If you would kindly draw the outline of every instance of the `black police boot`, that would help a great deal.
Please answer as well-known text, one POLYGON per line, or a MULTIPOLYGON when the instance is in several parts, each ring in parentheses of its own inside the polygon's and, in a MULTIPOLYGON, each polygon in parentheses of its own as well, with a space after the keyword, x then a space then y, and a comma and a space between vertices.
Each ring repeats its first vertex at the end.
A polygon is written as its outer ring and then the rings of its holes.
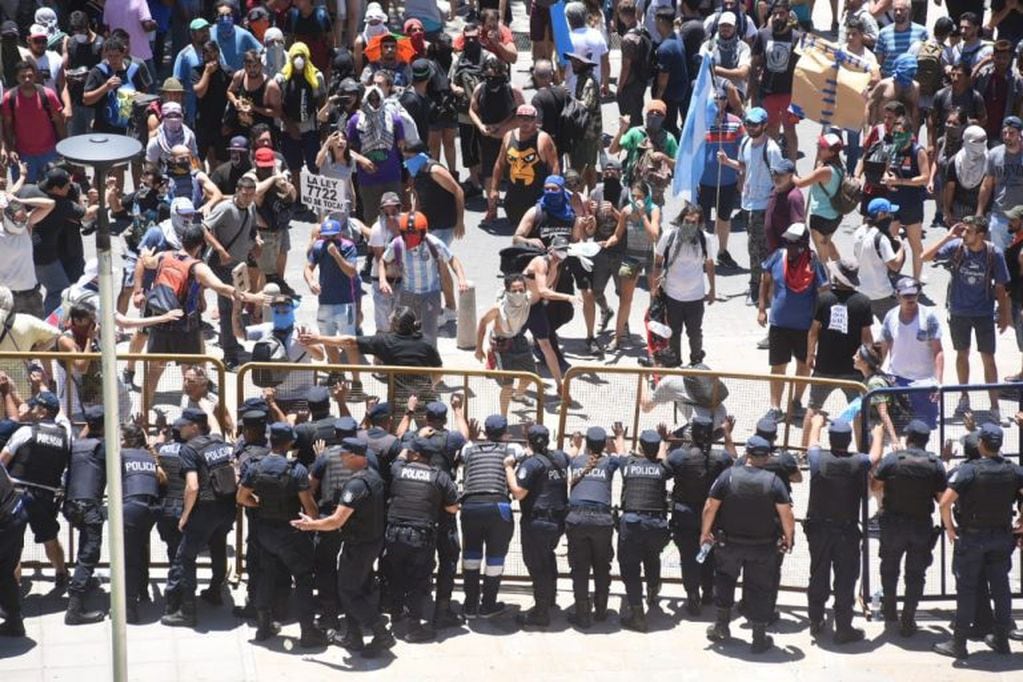
POLYGON ((278 634, 280 630, 279 626, 273 622, 270 610, 261 610, 256 612, 255 620, 256 618, 257 629, 254 637, 255 641, 264 641, 278 634))
POLYGON ((589 629, 592 625, 592 606, 589 599, 577 600, 573 612, 568 614, 567 618, 570 623, 581 629, 589 629))
POLYGON ((597 593, 594 595, 593 606, 593 619, 598 622, 603 622, 607 620, 608 616, 608 609, 609 593, 597 593))
POLYGON ((339 639, 335 637, 335 643, 348 650, 354 652, 362 651, 365 646, 363 637, 363 633, 360 626, 350 619, 345 635, 339 639))
POLYGON ((525 628, 533 627, 538 628, 547 628, 550 624, 550 619, 549 610, 545 605, 542 607, 538 604, 526 612, 517 614, 516 621, 519 625, 525 628))
POLYGON ((65 625, 75 625, 97 623, 103 621, 106 614, 101 611, 88 611, 84 610, 83 599, 82 595, 76 594, 70 594, 67 610, 64 619, 65 625))
POLYGON ((627 618, 620 618, 620 623, 623 628, 637 632, 646 633, 648 629, 647 623, 642 604, 634 604, 630 606, 630 612, 627 618))
POLYGON ((223 597, 221 589, 218 587, 208 587, 199 593, 200 598, 207 603, 213 606, 223 606, 223 597))
POLYGON ((661 589, 661 581, 659 580, 647 586, 647 591, 646 602, 649 609, 652 609, 658 606, 659 600, 659 596, 661 589))
POLYGON ((436 629, 442 629, 455 627, 459 627, 464 623, 464 619, 452 610, 450 600, 444 599, 436 601, 433 620, 433 624, 436 629))
POLYGON ((436 631, 430 623, 417 619, 413 619, 412 624, 405 638, 409 643, 423 643, 433 641, 436 635, 436 631))
POLYGON ((710 641, 721 642, 730 638, 730 632, 729 625, 731 617, 731 607, 718 607, 715 623, 707 628, 706 635, 710 641))
POLYGON ((1023 641, 1023 629, 1016 629, 1008 632, 1008 638, 1012 640, 1019 641, 1023 641))
POLYGON ((166 615, 161 618, 161 624, 173 627, 190 627, 194 628, 196 624, 196 605, 194 596, 183 597, 180 607, 176 612, 166 615))
POLYGON ((994 633, 987 635, 984 640, 985 644, 995 652, 999 654, 1010 654, 1011 652, 1007 631, 997 629, 994 633))
POLYGON ((897 608, 897 603, 894 597, 891 598, 885 597, 882 600, 882 615, 883 621, 887 624, 895 623, 899 621, 899 616, 897 608))
POLYGON ((363 652, 363 656, 369 658, 375 657, 384 651, 390 649, 395 645, 396 641, 384 618, 380 618, 373 627, 374 637, 363 652))
POLYGON ((752 623, 752 632, 753 636, 750 651, 755 654, 763 653, 773 647, 773 638, 766 634, 767 623, 752 623))
POLYGON ((125 609, 125 619, 127 624, 138 624, 140 620, 137 603, 127 603, 125 609))
POLYGON ((19 615, 7 614, 6 620, 0 623, 0 637, 10 637, 15 638, 24 637, 26 633, 22 619, 19 615))
POLYGON ((918 627, 915 621, 915 613, 916 609, 915 605, 905 604, 900 619, 900 625, 899 632, 901 637, 911 637, 917 633, 918 627))
POLYGON ((952 638, 944 642, 934 644, 932 648, 935 652, 940 654, 958 659, 963 659, 968 657, 967 644, 967 638, 965 630, 955 630, 952 638))
POLYGON ((836 627, 833 637, 833 642, 838 645, 848 644, 858 642, 863 640, 865 636, 864 630, 850 626, 850 625, 836 627))
POLYGON ((688 614, 695 617, 700 615, 702 611, 702 601, 698 593, 687 597, 685 608, 688 614))
MULTIPOLYGON (((165 592, 164 597, 165 600, 164 615, 170 615, 180 610, 181 600, 178 592, 165 592)), ((254 617, 255 613, 253 609, 251 617, 254 617)))
POLYGON ((301 631, 299 643, 300 648, 314 648, 328 646, 330 639, 326 632, 316 627, 311 620, 301 623, 301 631))
POLYGON ((247 620, 251 620, 257 618, 257 612, 254 605, 251 601, 247 600, 243 606, 234 606, 232 609, 232 615, 237 618, 247 620))

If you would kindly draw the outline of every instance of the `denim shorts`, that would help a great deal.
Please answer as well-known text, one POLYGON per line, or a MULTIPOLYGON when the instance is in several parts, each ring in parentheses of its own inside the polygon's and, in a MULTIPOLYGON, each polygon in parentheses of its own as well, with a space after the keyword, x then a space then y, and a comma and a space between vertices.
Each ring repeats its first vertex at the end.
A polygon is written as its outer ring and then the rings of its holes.
POLYGON ((353 302, 348 304, 320 304, 317 313, 317 324, 321 334, 330 336, 339 335, 356 335, 357 307, 353 302))

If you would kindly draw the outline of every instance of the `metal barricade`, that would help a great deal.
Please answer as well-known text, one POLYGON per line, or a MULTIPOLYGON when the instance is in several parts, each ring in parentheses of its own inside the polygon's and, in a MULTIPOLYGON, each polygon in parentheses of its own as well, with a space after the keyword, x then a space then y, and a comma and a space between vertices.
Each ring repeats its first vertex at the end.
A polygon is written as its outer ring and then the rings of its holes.
MULTIPOLYGON (((941 455, 949 472, 965 461, 961 439, 969 432, 970 423, 956 409, 962 395, 967 395, 973 407, 997 405, 1002 415, 1010 415, 1009 427, 1005 428, 1002 455, 1023 464, 1023 437, 1018 423, 1013 417, 1023 410, 1023 383, 891 387, 872 390, 863 397, 864 411, 876 399, 889 398, 889 405, 896 396, 904 396, 908 399, 926 397, 935 403, 937 415, 927 450, 941 455)), ((933 559, 926 573, 923 600, 955 600, 956 590, 952 561, 953 551, 944 532, 938 532, 942 522, 936 504, 933 519, 938 537, 933 550, 933 559)), ((876 524, 863 538, 860 596, 865 607, 873 596, 881 592, 879 561, 875 561, 880 548, 880 536, 876 524)), ((1010 585, 1014 597, 1023 596, 1023 561, 1018 552, 1013 552, 1010 585)), ((872 500, 869 495, 864 502, 862 515, 864 528, 870 528, 871 512, 881 500, 872 500)), ((989 409, 974 409, 971 414, 973 424, 977 427, 989 419, 989 409)), ((868 420, 861 420, 863 442, 868 442, 869 429, 873 426, 868 420)), ((912 415, 907 415, 897 427, 902 428, 912 415)))

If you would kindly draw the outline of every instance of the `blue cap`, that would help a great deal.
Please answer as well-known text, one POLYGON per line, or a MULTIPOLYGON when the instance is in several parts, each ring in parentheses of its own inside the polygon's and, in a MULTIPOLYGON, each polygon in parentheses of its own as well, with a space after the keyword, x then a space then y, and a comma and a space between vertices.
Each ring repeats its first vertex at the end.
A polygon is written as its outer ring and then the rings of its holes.
POLYGON ((208 415, 204 410, 197 408, 191 407, 183 410, 181 414, 181 418, 191 423, 202 424, 204 425, 208 423, 208 415))
POLYGON ((447 407, 444 403, 437 401, 432 401, 426 405, 425 412, 426 410, 426 417, 441 420, 446 419, 447 415, 447 407))
POLYGON ((323 222, 320 229, 320 235, 324 237, 335 236, 339 235, 343 229, 339 221, 330 219, 323 222))
POLYGON ((330 392, 328 388, 324 386, 313 386, 308 389, 306 398, 308 404, 312 404, 319 405, 328 404, 330 400, 330 392))
POLYGON ((791 159, 783 158, 771 166, 771 173, 779 175, 781 174, 794 173, 796 169, 795 164, 791 159))
POLYGON ((829 423, 829 433, 835 435, 835 434, 842 435, 847 434, 852 435, 852 428, 850 423, 843 419, 838 419, 829 423))
POLYGON ((904 430, 904 435, 930 436, 931 432, 931 429, 929 425, 920 419, 912 419, 906 426, 904 430))
POLYGON ((363 439, 355 437, 344 437, 341 443, 343 450, 355 455, 365 456, 367 451, 368 446, 367 442, 363 439))
POLYGON ((1003 127, 1012 127, 1018 130, 1023 130, 1023 121, 1020 117, 1014 116, 1007 116, 1003 121, 1003 127))
POLYGON ((592 426, 587 429, 586 436, 586 441, 597 443, 604 443, 607 438, 607 434, 604 428, 599 426, 592 426))
POLYGON ((659 446, 662 440, 660 435, 657 431, 650 429, 646 429, 641 432, 639 438, 640 445, 659 446))
POLYGON ((30 407, 41 406, 46 408, 51 412, 55 412, 59 411, 59 402, 56 395, 48 391, 43 391, 32 397, 28 402, 30 407))
POLYGON ((419 436, 414 436, 406 447, 428 459, 438 456, 442 453, 439 446, 433 439, 419 436))
POLYGON ((744 119, 745 123, 758 124, 766 123, 768 119, 768 115, 765 109, 761 107, 752 107, 746 114, 744 119))
POLYGON ((296 438, 295 429, 287 422, 276 422, 270 425, 269 434, 271 441, 282 443, 285 442, 293 442, 296 438))
POLYGON ((989 422, 981 425, 979 431, 979 440, 987 446, 991 448, 997 449, 1001 447, 1003 440, 1003 430, 999 425, 989 422))
POLYGON ((350 416, 344 416, 334 421, 334 429, 337 434, 348 434, 353 436, 358 430, 358 423, 350 416))
POLYGON ((102 424, 104 420, 104 409, 103 405, 89 405, 83 410, 84 420, 87 424, 93 425, 98 424, 102 424))
POLYGON ((194 423, 182 417, 180 417, 171 424, 172 431, 180 432, 184 428, 194 423))
POLYGON ((268 413, 263 410, 247 410, 242 415, 242 422, 244 426, 256 426, 265 425, 268 418, 268 413))
POLYGON ((484 424, 484 428, 487 433, 502 433, 507 429, 508 425, 507 419, 503 416, 498 414, 494 414, 487 417, 484 424))
POLYGON ((368 413, 368 418, 373 421, 385 418, 391 414, 391 408, 389 402, 382 402, 375 405, 368 413))
POLYGON ((893 214, 900 210, 900 205, 891 203, 887 198, 875 198, 870 201, 867 208, 868 217, 875 217, 882 212, 893 214))
POLYGON ((266 400, 261 397, 253 397, 245 400, 239 408, 238 413, 244 415, 246 411, 254 410, 269 413, 269 406, 266 400))
POLYGON ((757 435, 765 438, 765 440, 770 440, 777 436, 777 422, 772 418, 768 417, 764 417, 757 422, 756 429, 757 435))
POLYGON ((771 454, 771 443, 762 437, 754 435, 747 440, 745 446, 746 455, 757 456, 765 456, 771 454))

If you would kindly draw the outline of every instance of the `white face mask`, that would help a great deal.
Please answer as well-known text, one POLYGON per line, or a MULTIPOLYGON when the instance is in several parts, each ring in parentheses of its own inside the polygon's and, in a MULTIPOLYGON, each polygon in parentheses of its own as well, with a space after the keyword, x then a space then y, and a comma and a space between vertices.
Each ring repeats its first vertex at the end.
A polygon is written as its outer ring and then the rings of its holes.
POLYGON ((296 57, 293 61, 293 66, 295 70, 300 71, 304 71, 305 65, 306 63, 304 57, 296 57))
POLYGON ((166 129, 171 132, 178 132, 182 129, 183 125, 183 119, 178 117, 168 117, 163 120, 163 123, 166 129))
POLYGON ((524 291, 520 292, 505 291, 505 297, 509 303, 514 306, 521 306, 528 303, 528 292, 524 291))

